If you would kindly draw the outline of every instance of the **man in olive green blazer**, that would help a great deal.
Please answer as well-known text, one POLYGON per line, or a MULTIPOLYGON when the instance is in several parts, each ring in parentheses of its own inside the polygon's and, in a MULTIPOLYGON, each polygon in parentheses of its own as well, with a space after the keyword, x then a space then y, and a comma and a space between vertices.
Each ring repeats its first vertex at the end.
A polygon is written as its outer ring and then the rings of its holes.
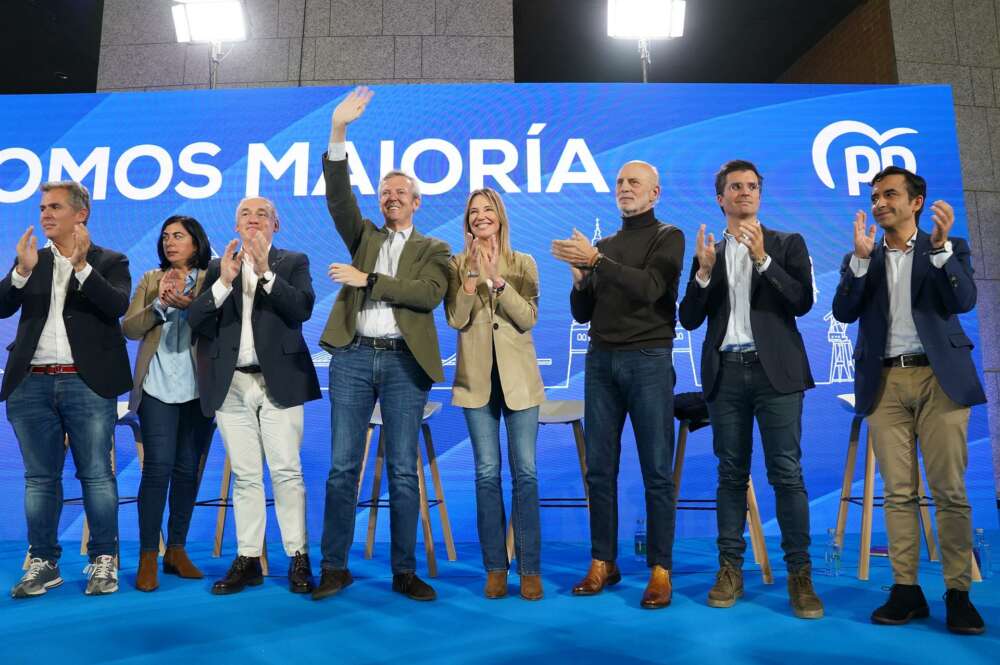
POLYGON ((312 596, 317 600, 337 593, 353 581, 347 566, 348 554, 353 541, 359 479, 366 429, 377 399, 381 405, 390 497, 391 558, 394 590, 415 600, 434 600, 435 591, 415 575, 415 549, 419 505, 417 444, 423 411, 432 382, 444 380, 433 312, 446 294, 449 247, 443 242, 420 234, 413 226, 413 215, 421 204, 418 182, 409 175, 395 170, 384 175, 379 186, 380 209, 386 222, 382 228, 363 218, 351 189, 346 156, 346 127, 363 113, 373 93, 362 86, 348 95, 333 111, 329 149, 323 163, 328 207, 338 232, 351 254, 351 264, 331 263, 328 275, 342 286, 319 343, 331 354, 329 369, 329 393, 331 404, 332 464, 327 482, 322 543, 322 576, 312 596))

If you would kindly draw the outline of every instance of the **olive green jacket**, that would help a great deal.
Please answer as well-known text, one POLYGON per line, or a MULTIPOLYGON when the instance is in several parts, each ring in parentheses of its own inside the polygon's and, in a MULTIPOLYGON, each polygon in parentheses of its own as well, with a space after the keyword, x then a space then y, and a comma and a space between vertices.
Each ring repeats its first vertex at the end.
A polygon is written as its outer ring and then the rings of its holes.
MULTIPOLYGON (((319 343, 327 350, 348 345, 355 338, 357 316, 367 298, 390 303, 397 324, 409 349, 421 367, 432 381, 439 382, 444 378, 433 311, 442 301, 447 290, 450 249, 445 242, 420 234, 415 228, 402 249, 395 277, 380 274, 373 289, 342 285, 319 343)), ((329 162, 324 154, 323 164, 328 208, 337 229, 352 257, 351 264, 360 271, 367 273, 373 272, 381 245, 388 237, 388 231, 363 218, 351 188, 346 160, 329 162)))

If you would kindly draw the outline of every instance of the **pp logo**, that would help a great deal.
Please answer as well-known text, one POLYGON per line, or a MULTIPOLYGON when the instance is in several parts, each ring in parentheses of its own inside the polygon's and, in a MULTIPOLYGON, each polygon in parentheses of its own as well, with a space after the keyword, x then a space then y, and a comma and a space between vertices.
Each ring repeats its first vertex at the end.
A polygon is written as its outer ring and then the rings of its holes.
POLYGON ((860 184, 867 184, 883 168, 893 164, 894 157, 902 160, 902 167, 916 173, 917 163, 912 151, 905 147, 896 145, 884 146, 885 143, 898 136, 918 133, 915 129, 900 127, 891 129, 881 134, 868 124, 852 120, 846 120, 833 123, 823 128, 814 139, 812 147, 812 158, 814 169, 821 182, 829 188, 834 190, 835 184, 828 161, 828 151, 831 144, 838 138, 847 134, 860 134, 870 139, 878 146, 883 146, 878 152, 870 145, 853 145, 845 148, 844 155, 848 188, 850 196, 860 196, 860 184))

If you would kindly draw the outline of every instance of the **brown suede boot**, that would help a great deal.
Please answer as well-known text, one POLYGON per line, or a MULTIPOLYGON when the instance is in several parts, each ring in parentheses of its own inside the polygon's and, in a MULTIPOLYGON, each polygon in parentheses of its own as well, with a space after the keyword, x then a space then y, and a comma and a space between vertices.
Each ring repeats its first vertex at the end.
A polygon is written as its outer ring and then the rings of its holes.
POLYGON ((489 599, 498 599, 507 596, 507 571, 488 571, 487 580, 484 592, 485 597, 489 599))
POLYGON ((615 562, 592 559, 588 573, 572 590, 572 594, 586 596, 598 594, 606 587, 618 583, 621 579, 621 574, 615 562))
POLYGON ((824 607, 813 587, 811 576, 811 565, 808 564, 796 571, 789 571, 787 579, 789 599, 796 617, 804 619, 815 619, 822 618, 824 614, 824 607))
POLYGON ((543 590, 540 575, 520 575, 520 594, 521 598, 532 601, 539 600, 543 597, 543 590))
POLYGON ((202 572, 190 561, 183 546, 170 546, 167 549, 163 559, 163 573, 174 574, 186 579, 201 579, 204 577, 202 572))
POLYGON ((146 592, 150 592, 158 589, 157 566, 158 554, 156 550, 140 552, 139 562, 135 585, 138 590, 146 592))
POLYGON ((672 588, 670 576, 670 571, 659 565, 654 565, 652 569, 649 581, 642 598, 641 603, 642 607, 648 609, 658 609, 666 607, 670 604, 672 596, 672 588))

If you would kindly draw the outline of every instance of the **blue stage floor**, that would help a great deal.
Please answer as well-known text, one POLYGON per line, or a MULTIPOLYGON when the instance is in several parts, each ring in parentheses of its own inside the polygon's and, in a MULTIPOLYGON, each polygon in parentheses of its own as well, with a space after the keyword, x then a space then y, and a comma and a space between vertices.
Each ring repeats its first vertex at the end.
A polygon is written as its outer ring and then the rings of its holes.
MULTIPOLYGON (((244 663, 574 663, 833 663, 856 665, 889 663, 963 665, 1000 662, 1000 585, 996 577, 974 585, 972 597, 988 624, 985 636, 958 637, 945 631, 940 564, 924 562, 921 581, 931 606, 932 618, 899 628, 870 625, 869 613, 887 597, 882 587, 891 583, 887 559, 873 558, 871 580, 863 583, 854 578, 854 542, 850 540, 841 577, 815 576, 816 587, 826 606, 826 618, 818 621, 795 620, 788 607, 783 566, 776 539, 768 542, 776 583, 765 587, 756 567, 746 566, 746 595, 733 609, 709 609, 704 602, 716 566, 712 539, 683 539, 676 544, 673 605, 663 610, 649 611, 637 607, 647 578, 644 566, 630 557, 619 560, 626 575, 621 584, 593 598, 575 598, 568 593, 590 562, 585 544, 548 544, 542 554, 546 599, 532 603, 517 598, 517 576, 511 575, 511 598, 489 601, 480 596, 484 580, 477 544, 460 544, 457 563, 439 559, 436 603, 417 603, 391 592, 387 544, 378 544, 375 559, 366 562, 357 547, 351 565, 356 582, 341 594, 318 603, 286 591, 286 558, 274 552, 271 577, 261 586, 227 598, 210 595, 211 580, 225 573, 232 551, 220 559, 210 558, 208 544, 188 548, 208 577, 201 582, 160 575, 161 589, 148 595, 134 590, 136 544, 125 543, 121 590, 111 597, 84 597, 84 559, 75 553, 65 554, 61 563, 64 585, 35 600, 0 599, 0 663, 244 663)), ((5 592, 19 577, 24 543, 0 543, 0 584, 5 592)), ((821 568, 822 551, 815 547, 816 567, 821 568)), ((318 548, 313 547, 314 569, 318 568, 318 548)))

